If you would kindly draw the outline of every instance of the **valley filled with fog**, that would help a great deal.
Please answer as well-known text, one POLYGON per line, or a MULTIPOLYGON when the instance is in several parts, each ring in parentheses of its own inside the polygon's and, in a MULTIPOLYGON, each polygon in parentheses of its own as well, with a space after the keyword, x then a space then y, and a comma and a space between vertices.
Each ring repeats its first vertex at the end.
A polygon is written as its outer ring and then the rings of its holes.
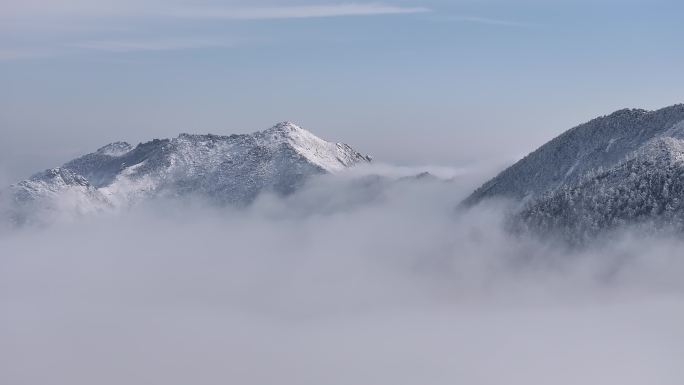
POLYGON ((376 165, 313 178, 294 194, 285 197, 262 194, 247 208, 220 207, 197 200, 153 200, 131 209, 80 218, 65 218, 55 225, 3 228, 0 234, 0 376, 6 384, 131 384, 398 384, 680 384, 683 376, 684 262, 680 257, 684 242, 674 236, 616 232, 582 248, 565 247, 552 240, 512 234, 505 229, 506 202, 486 203, 464 211, 457 205, 491 174, 466 169, 404 168, 376 165), (415 178, 420 171, 430 171, 434 177, 415 178))

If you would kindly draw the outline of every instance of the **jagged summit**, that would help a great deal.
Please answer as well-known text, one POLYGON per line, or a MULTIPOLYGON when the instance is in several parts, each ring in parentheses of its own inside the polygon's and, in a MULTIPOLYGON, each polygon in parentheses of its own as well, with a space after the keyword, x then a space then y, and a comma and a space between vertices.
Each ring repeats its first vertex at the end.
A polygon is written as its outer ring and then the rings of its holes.
POLYGON ((285 143, 291 146, 299 154, 303 156, 313 163, 322 168, 328 172, 337 172, 349 167, 359 162, 370 162, 372 158, 356 151, 348 145, 343 143, 336 143, 328 142, 318 137, 309 131, 291 122, 286 121, 277 124, 269 129, 253 134, 262 145, 269 146, 276 146, 285 143))
POLYGON ((283 121, 276 124, 270 128, 261 132, 278 132, 287 133, 291 132, 302 131, 309 132, 309 131, 290 121, 283 121))
POLYGON ((248 204, 263 190, 278 194, 288 194, 296 190, 308 178, 313 175, 337 172, 360 163, 370 162, 371 158, 358 152, 346 144, 328 142, 291 122, 283 122, 265 130, 249 134, 223 136, 210 134, 182 134, 172 139, 158 139, 132 146, 125 142, 115 142, 69 162, 52 171, 35 175, 28 180, 13 186, 15 200, 25 202, 52 199, 67 194, 88 195, 90 201, 106 201, 108 206, 116 207, 129 205, 143 199, 158 197, 198 196, 221 203, 248 204))
POLYGON ((10 186, 9 190, 11 194, 13 205, 8 213, 3 213, 8 219, 17 224, 40 221, 49 221, 65 212, 75 215, 83 215, 103 210, 111 207, 110 203, 103 194, 90 184, 87 179, 71 170, 64 168, 54 168, 36 174, 29 179, 10 186))
POLYGON ((22 200, 33 199, 37 197, 49 194, 58 194, 66 188, 73 187, 80 188, 84 190, 90 190, 92 187, 86 178, 68 169, 60 168, 53 168, 36 174, 28 180, 20 182, 12 186, 18 190, 17 198, 22 200))
POLYGON ((287 121, 278 123, 272 127, 262 131, 256 132, 253 135, 267 145, 277 145, 283 143, 287 143, 294 146, 303 146, 307 143, 314 145, 324 145, 330 143, 321 139, 309 131, 289 121, 287 121))
POLYGON ((129 143, 125 142, 114 142, 98 149, 96 152, 103 155, 112 156, 121 156, 128 152, 132 150, 133 148, 129 143))

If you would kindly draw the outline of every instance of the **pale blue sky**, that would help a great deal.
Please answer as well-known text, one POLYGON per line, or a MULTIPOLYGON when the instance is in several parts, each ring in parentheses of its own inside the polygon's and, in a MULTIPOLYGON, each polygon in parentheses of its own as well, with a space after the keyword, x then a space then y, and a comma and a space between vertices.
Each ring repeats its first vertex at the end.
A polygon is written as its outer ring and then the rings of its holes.
POLYGON ((334 0, 191 2, 184 1, 0 0, 0 172, 11 178, 51 166, 115 140, 141 141, 188 132, 224 134, 259 130, 282 120, 293 120, 324 138, 345 141, 384 162, 460 166, 474 162, 505 162, 517 158, 571 126, 623 107, 657 108, 684 101, 684 2, 660 0, 576 0, 354 1, 334 0))

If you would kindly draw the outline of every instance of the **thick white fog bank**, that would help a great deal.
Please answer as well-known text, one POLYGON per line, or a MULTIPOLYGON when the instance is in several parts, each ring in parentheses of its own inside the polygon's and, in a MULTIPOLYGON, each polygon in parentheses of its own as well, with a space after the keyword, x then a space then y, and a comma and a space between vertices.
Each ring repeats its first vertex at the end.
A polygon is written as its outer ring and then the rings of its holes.
POLYGON ((459 170, 444 171, 452 181, 406 179, 394 182, 371 176, 323 177, 313 181, 303 191, 284 199, 264 195, 247 210, 218 209, 199 204, 160 202, 115 215, 89 218, 45 228, 2 232, 0 240, 0 383, 9 385, 276 384, 664 384, 681 384, 684 380, 684 293, 682 240, 643 238, 633 234, 584 251, 564 252, 542 242, 509 236, 503 231, 501 209, 493 205, 462 214, 453 209, 473 185, 459 170))

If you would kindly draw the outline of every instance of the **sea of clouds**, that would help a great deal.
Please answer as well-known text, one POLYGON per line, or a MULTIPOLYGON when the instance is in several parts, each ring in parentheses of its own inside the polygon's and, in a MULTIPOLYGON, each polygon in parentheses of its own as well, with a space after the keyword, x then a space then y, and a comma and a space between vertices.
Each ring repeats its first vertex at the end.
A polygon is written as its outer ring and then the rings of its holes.
POLYGON ((379 166, 346 175, 319 177, 293 196, 282 198, 264 195, 246 209, 217 208, 197 202, 153 202, 122 213, 88 217, 47 226, 1 230, 0 235, 0 384, 80 385, 349 384, 507 384, 619 384, 678 385, 684 382, 684 277, 683 240, 626 233, 585 248, 569 250, 543 240, 511 235, 504 230, 504 206, 492 204, 465 211, 455 210, 459 202, 483 179, 464 170, 431 169, 440 179, 396 179, 416 173, 414 169, 379 166))

